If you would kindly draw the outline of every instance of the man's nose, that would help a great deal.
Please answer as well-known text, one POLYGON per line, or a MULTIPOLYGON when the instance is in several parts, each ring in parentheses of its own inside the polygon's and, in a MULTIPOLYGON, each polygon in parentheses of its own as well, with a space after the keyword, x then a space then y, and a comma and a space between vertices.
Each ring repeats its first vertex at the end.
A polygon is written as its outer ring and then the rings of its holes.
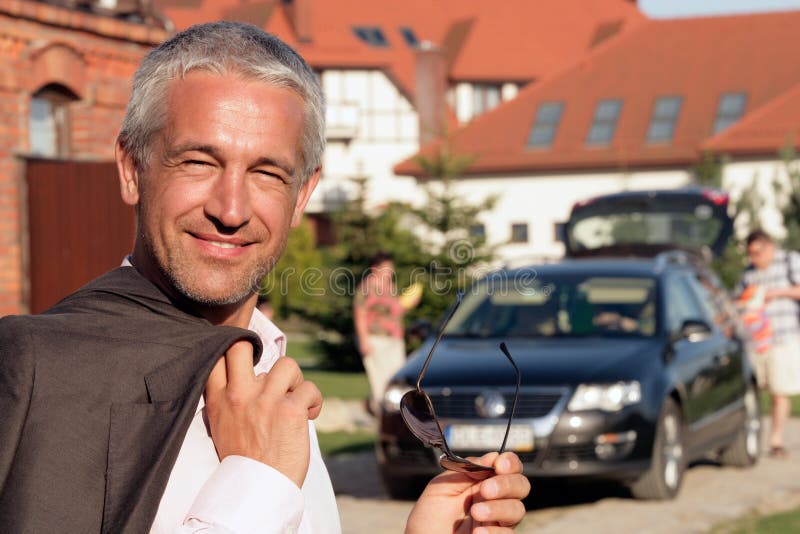
POLYGON ((250 197, 246 174, 245 172, 232 169, 227 169, 217 178, 205 207, 206 214, 220 222, 225 228, 239 228, 248 222, 252 215, 250 197))

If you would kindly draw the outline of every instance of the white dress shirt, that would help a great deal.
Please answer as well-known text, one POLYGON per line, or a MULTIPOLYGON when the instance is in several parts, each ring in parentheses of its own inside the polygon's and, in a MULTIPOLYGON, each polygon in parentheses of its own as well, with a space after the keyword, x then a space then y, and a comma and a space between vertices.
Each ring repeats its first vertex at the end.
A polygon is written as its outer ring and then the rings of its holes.
MULTIPOLYGON (((310 464, 302 489, 280 472, 258 461, 240 456, 228 456, 220 463, 203 416, 205 400, 201 397, 197 410, 189 428, 168 481, 150 532, 154 534, 257 534, 341 534, 339 515, 331 482, 321 454, 313 422, 309 420, 310 448, 310 464)), ((261 338, 265 350, 255 369, 256 374, 268 372, 279 357, 285 357, 286 336, 256 308, 248 327, 261 338)), ((123 265, 131 265, 127 257, 123 265)))

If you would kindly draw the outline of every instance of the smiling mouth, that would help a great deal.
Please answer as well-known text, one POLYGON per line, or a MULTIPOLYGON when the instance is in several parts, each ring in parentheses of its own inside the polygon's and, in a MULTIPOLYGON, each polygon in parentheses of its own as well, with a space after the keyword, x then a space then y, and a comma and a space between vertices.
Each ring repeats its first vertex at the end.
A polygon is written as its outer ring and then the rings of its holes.
POLYGON ((229 243, 214 241, 209 240, 208 243, 221 248, 231 249, 239 247, 244 245, 239 245, 231 243, 229 243))
POLYGON ((192 237, 204 243, 209 246, 221 249, 231 250, 234 249, 241 249, 245 248, 251 244, 249 241, 238 238, 234 238, 226 240, 219 240, 219 236, 190 233, 192 237))

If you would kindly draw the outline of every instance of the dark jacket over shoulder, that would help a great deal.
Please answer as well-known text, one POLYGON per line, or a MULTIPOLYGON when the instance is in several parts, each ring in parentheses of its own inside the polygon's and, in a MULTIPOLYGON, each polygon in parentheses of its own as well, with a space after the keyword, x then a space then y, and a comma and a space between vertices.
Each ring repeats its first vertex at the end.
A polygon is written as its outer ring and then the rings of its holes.
POLYGON ((89 533, 148 532, 167 481, 213 365, 233 342, 244 338, 255 344, 257 361, 262 347, 256 335, 244 329, 213 326, 203 319, 179 311, 164 294, 131 267, 118 268, 97 279, 39 316, 9 316, 0 320, 0 528, 4 532, 52 532, 89 533))

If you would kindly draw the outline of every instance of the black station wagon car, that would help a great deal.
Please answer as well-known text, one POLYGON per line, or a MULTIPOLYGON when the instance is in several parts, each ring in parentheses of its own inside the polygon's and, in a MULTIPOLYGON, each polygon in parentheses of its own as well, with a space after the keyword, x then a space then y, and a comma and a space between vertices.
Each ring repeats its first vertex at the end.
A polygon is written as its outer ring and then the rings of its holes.
MULTIPOLYGON (((451 450, 464 457, 500 448, 513 401, 515 380, 513 370, 497 346, 504 341, 521 372, 521 389, 506 448, 519 454, 528 477, 588 477, 615 480, 626 484, 635 498, 668 499, 677 494, 688 462, 712 455, 724 465, 747 466, 756 463, 760 450, 760 414, 756 383, 749 361, 751 344, 723 287, 707 266, 712 251, 720 251, 732 232, 727 195, 712 189, 688 189, 608 195, 577 204, 564 231, 568 258, 558 263, 495 272, 470 287, 446 328, 421 384, 431 400, 451 450)), ((407 430, 397 409, 401 396, 412 388, 433 341, 432 337, 421 346, 392 380, 383 400, 376 454, 386 488, 393 497, 413 495, 419 481, 440 471, 438 450, 425 446, 407 430)))

